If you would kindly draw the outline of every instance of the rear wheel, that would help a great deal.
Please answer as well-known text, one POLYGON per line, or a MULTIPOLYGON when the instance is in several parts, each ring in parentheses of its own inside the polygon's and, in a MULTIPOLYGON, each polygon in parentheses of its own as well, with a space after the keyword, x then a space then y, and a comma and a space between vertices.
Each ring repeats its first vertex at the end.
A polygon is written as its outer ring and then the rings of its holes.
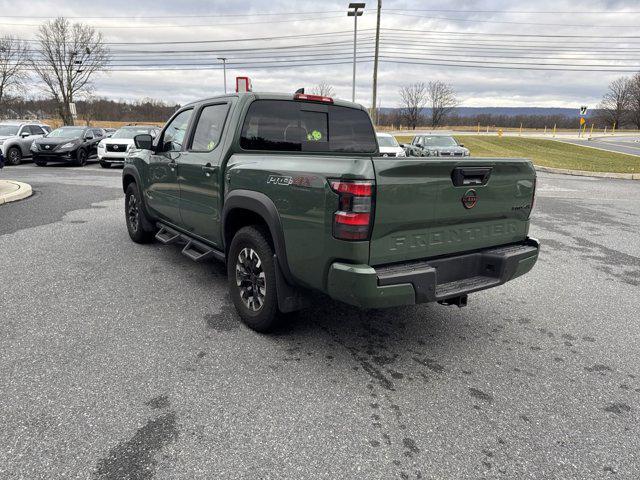
POLYGON ((22 153, 19 147, 13 147, 7 150, 7 164, 10 165, 18 165, 21 163, 22 159, 22 153))
POLYGON ((87 162, 87 152, 83 149, 79 149, 76 154, 76 160, 75 164, 78 166, 85 166, 87 162))
POLYGON ((264 333, 271 331, 277 326, 279 318, 276 287, 275 270, 273 260, 273 250, 265 234, 261 229, 251 226, 240 229, 234 237, 230 245, 227 269, 230 294, 236 309, 244 323, 253 330, 264 333))
POLYGON ((100 161, 100 166, 103 168, 109 168, 111 167, 111 163, 104 161, 100 161))
POLYGON ((136 183, 130 183, 126 190, 125 199, 125 212, 127 228, 131 239, 135 242, 143 244, 152 242, 155 235, 155 230, 152 223, 145 214, 141 198, 136 183))

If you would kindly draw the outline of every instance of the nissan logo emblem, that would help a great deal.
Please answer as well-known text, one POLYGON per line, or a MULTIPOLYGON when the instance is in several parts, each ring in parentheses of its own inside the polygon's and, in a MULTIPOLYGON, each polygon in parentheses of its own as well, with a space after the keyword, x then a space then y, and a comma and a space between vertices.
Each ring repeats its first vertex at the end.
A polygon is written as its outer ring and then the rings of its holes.
POLYGON ((472 189, 468 189, 465 193, 462 198, 462 201, 463 205, 466 209, 470 209, 474 208, 477 204, 478 200, 478 196, 476 190, 472 189))
POLYGON ((117 145, 113 145, 113 150, 118 150, 118 146, 117 145))

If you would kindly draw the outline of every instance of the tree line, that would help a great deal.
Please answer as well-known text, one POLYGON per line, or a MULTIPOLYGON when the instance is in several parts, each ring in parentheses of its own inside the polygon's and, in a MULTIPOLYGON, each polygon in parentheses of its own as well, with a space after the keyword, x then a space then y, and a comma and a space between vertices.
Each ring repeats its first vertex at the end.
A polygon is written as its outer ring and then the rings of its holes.
MULTIPOLYGON (((172 115, 179 106, 170 104, 151 98, 147 98, 130 102, 113 100, 96 97, 90 97, 86 99, 76 101, 76 108, 79 119, 88 124, 94 120, 105 120, 117 122, 163 122, 172 115)), ((35 118, 44 119, 57 117, 60 109, 57 101, 51 98, 25 98, 21 96, 9 96, 4 99, 0 113, 7 118, 35 118)))

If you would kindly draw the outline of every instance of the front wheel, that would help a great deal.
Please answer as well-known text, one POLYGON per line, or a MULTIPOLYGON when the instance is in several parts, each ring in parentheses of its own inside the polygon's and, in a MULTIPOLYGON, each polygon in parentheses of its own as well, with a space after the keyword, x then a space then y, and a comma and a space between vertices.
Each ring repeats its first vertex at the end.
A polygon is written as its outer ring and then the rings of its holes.
POLYGON ((238 231, 231 242, 227 265, 228 280, 231 298, 243 322, 250 328, 258 332, 265 333, 271 331, 277 326, 279 318, 273 250, 262 229, 251 226, 244 227, 238 231))
POLYGON ((147 217, 144 211, 140 193, 135 183, 130 183, 126 190, 125 199, 125 212, 127 229, 131 239, 135 242, 143 244, 152 242, 155 235, 155 231, 152 227, 152 223, 147 217))
POLYGON ((82 148, 77 151, 76 156, 76 166, 85 166, 87 162, 87 152, 83 149, 82 148))
POLYGON ((20 165, 20 164, 22 160, 22 153, 20 149, 16 147, 11 147, 7 152, 7 164, 15 166, 16 165, 20 165))

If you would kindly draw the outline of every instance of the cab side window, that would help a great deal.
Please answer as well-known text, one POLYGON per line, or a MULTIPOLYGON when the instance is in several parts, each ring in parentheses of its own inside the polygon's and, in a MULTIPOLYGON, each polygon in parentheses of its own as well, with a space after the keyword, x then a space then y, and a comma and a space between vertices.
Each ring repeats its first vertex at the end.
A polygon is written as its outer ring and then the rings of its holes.
POLYGON ((190 150, 195 151, 208 152, 216 148, 220 141, 223 129, 229 106, 225 104, 205 106, 201 112, 193 138, 190 150))
POLYGON ((40 127, 36 125, 30 125, 29 128, 32 135, 44 135, 46 132, 40 127))
POLYGON ((178 114, 165 129, 163 134, 161 151, 164 152, 180 151, 184 142, 185 136, 191 115, 193 111, 191 108, 190 110, 186 110, 178 114))

